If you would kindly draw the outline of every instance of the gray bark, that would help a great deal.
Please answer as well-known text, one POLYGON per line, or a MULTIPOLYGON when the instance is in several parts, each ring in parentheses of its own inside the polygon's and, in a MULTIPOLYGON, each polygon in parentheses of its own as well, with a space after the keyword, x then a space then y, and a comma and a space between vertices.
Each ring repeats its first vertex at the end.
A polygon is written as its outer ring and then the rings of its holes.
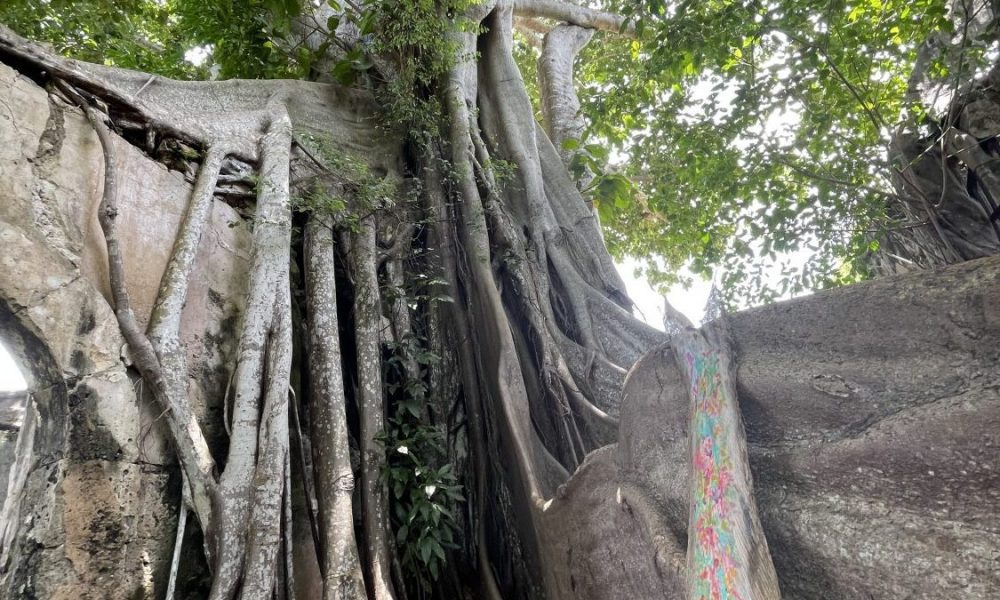
MULTIPOLYGON (((135 400, 123 360, 148 365, 143 381, 167 408, 186 398, 192 408, 162 412, 213 566, 211 598, 261 598, 323 580, 302 597, 356 597, 368 591, 376 598, 404 597, 390 529, 390 500, 381 477, 387 455, 376 439, 397 407, 385 386, 382 355, 390 340, 425 331, 454 373, 426 376, 440 396, 426 412, 447 425, 449 460, 460 469, 469 500, 455 513, 465 530, 434 593, 519 598, 657 597, 676 593, 686 527, 687 401, 662 334, 636 321, 589 207, 571 180, 556 147, 531 117, 531 106, 510 51, 513 14, 616 30, 622 22, 566 2, 501 2, 476 5, 469 16, 485 30, 454 32, 463 60, 451 70, 444 87, 448 139, 411 157, 424 175, 425 221, 393 240, 382 263, 376 224, 404 220, 412 209, 348 199, 358 229, 346 220, 335 227, 350 243, 348 276, 333 268, 333 233, 311 214, 303 253, 291 247, 290 187, 303 190, 317 173, 336 178, 320 153, 291 157, 292 134, 326 136, 337 150, 363 157, 370 172, 402 178, 401 140, 372 135, 372 98, 363 92, 304 82, 177 82, 65 60, 0 29, 0 56, 39 77, 56 76, 78 90, 111 155, 139 154, 107 128, 90 95, 151 132, 207 152, 193 191, 176 175, 190 209, 167 234, 149 227, 165 275, 143 284, 130 279, 120 257, 144 256, 143 226, 127 220, 123 202, 120 248, 112 231, 100 240, 112 259, 112 291, 101 269, 81 270, 77 226, 90 218, 54 207, 48 183, 61 116, 6 128, 28 151, 15 153, 10 170, 29 183, 15 188, 0 229, 10 260, 0 261, 0 314, 27 340, 44 337, 25 425, 4 509, 5 590, 21 595, 86 597, 106 588, 123 597, 165 588, 176 500, 163 491, 167 477, 126 479, 168 509, 117 508, 119 484, 104 476, 144 463, 130 444, 141 437, 118 426, 104 402, 113 395, 118 411, 135 400), (315 465, 303 458, 300 487, 289 464, 289 385, 291 378, 293 256, 305 258, 309 336, 309 427, 297 427, 314 451, 315 465), (404 287, 416 277, 398 262, 409 250, 439 269, 455 305, 435 316, 383 298, 379 286, 404 287), (222 153, 260 171, 255 211, 245 220, 211 194, 222 153), (242 234, 248 283, 197 304, 202 279, 237 277, 198 253, 238 239, 214 222, 223 211, 242 234), (128 548, 86 529, 103 510, 115 523, 147 512, 168 525, 138 527, 144 537, 128 548), (70 300, 102 317, 101 326, 58 329, 47 316, 70 300), (349 430, 360 434, 360 528, 353 531, 349 430), (148 577, 136 559, 111 580, 104 574, 123 554, 155 556, 148 577), (123 290, 135 299, 134 317, 116 323, 102 289, 125 309, 123 290), (336 289, 355 301, 342 340, 337 325, 336 289), (219 427, 231 371, 235 398, 228 442, 219 427), (311 507, 310 478, 315 477, 318 527, 303 534, 302 507, 311 507), (490 169, 496 158, 516 164, 514 181, 499 182, 490 169), (176 326, 188 369, 168 369, 176 326), (81 443, 82 434, 113 430, 116 444, 81 443), (140 323, 160 309, 170 314, 153 318, 154 344, 146 343, 140 323), (65 457, 67 434, 92 455, 65 457), (212 303, 236 308, 208 317, 192 310, 212 303), (52 281, 16 264, 44 264, 52 281), (86 503, 81 490, 99 483, 106 488, 86 503), (89 344, 85 364, 72 351, 81 339, 89 344), (353 344, 354 355, 341 362, 340 343, 353 344), (217 355, 206 357, 213 339, 222 339, 217 355), (80 508, 60 505, 63 497, 78 499, 80 508), (121 357, 123 329, 132 348, 121 357), (638 361, 623 395, 624 376, 638 361)), ((935 556, 905 529, 916 523, 939 534, 943 518, 959 532, 941 542, 960 544, 974 568, 962 572, 968 588, 978 591, 993 582, 981 573, 995 534, 974 507, 954 502, 958 515, 915 517, 896 530, 876 521, 864 502, 898 503, 915 512, 931 509, 914 498, 925 462, 903 460, 903 435, 883 438, 875 425, 920 433, 925 418, 961 417, 991 427, 995 420, 995 357, 964 338, 992 340, 995 319, 983 292, 995 285, 993 271, 968 269, 951 279, 932 280, 963 303, 935 297, 932 306, 953 308, 906 312, 926 299, 910 284, 843 292, 846 301, 774 308, 764 327, 752 316, 735 317, 739 389, 758 498, 785 594, 818 591, 918 593, 898 576, 859 584, 868 561, 886 571, 904 567, 882 555, 849 524, 854 513, 922 560, 935 556), (920 324, 942 323, 934 351, 948 361, 929 360, 902 335, 884 317, 898 313, 920 324), (908 492, 850 489, 854 474, 837 462, 875 469, 861 449, 894 453, 891 474, 858 478, 908 492), (905 387, 905 376, 924 368, 939 370, 959 388, 905 387), (894 299, 874 314, 866 302, 881 294, 894 299), (802 525, 827 514, 825 534, 802 525), (959 306, 975 309, 978 325, 966 323, 959 306), (836 334, 861 313, 869 321, 836 334), (790 511, 777 490, 795 497, 790 511), (833 583, 822 579, 824 569, 839 574, 833 583), (748 351, 750 340, 768 352, 748 351)), ((957 134, 948 143, 979 171, 990 163, 957 134)), ((982 506, 996 508, 969 475, 948 481, 966 487, 982 506)), ((989 483, 988 460, 976 457, 972 474, 989 483)), ((936 443, 968 453, 963 440, 942 434, 936 443)), ((946 596, 954 589, 935 572, 934 591, 946 596)), ((56 115, 66 107, 37 89, 56 115)), ((410 364, 406 377, 425 377, 410 364)))
POLYGON ((309 349, 311 429, 319 506, 324 600, 347 600, 366 596, 354 531, 352 500, 354 477, 350 462, 346 410, 336 301, 333 232, 329 223, 318 217, 311 217, 307 226, 305 243, 307 296, 309 317, 309 349))
MULTIPOLYGON (((1000 421, 1000 396, 997 391, 998 307, 992 300, 1000 280, 1000 260, 993 257, 933 271, 886 278, 731 315, 737 388, 757 503, 784 598, 982 598, 1000 584, 993 562, 1000 535, 994 516, 999 509, 996 447, 1000 421)), ((548 597, 584 600, 614 597, 683 598, 689 467, 677 469, 689 457, 689 394, 669 343, 644 356, 634 367, 625 386, 619 443, 592 453, 544 513, 545 549, 557 589, 548 597)))
POLYGON ((515 11, 520 15, 527 17, 537 17, 548 18, 578 26, 598 30, 618 32, 623 30, 627 33, 635 33, 632 24, 627 23, 623 17, 615 14, 593 9, 567 1, 557 0, 516 0, 512 3, 515 11))
POLYGON ((360 449, 362 458, 361 475, 365 538, 372 574, 372 592, 376 600, 388 600, 395 597, 391 574, 391 555, 388 527, 389 521, 387 488, 380 475, 386 463, 385 450, 375 437, 383 431, 385 421, 382 382, 381 342, 382 338, 382 318, 380 293, 376 268, 376 239, 374 217, 368 216, 361 219, 358 232, 352 236, 352 265, 355 282, 354 312, 358 370, 358 407, 361 414, 361 430, 360 449))
MULTIPOLYGON (((559 25, 548 32, 545 36, 541 55, 539 59, 538 72, 543 121, 549 138, 559 151, 564 163, 568 165, 575 151, 564 148, 564 142, 571 139, 579 142, 585 126, 580 110, 580 105, 573 76, 574 70, 574 61, 577 55, 589 42, 593 35, 593 30, 569 25, 559 25)), ((583 181, 580 186, 585 188, 588 181, 583 181)))
POLYGON ((989 29, 996 14, 994 3, 977 0, 961 0, 949 3, 951 18, 955 25, 954 33, 939 32, 921 46, 908 84, 907 101, 924 109, 931 115, 924 121, 936 120, 936 130, 929 135, 919 132, 918 122, 904 123, 894 134, 889 145, 890 168, 896 193, 887 204, 887 217, 903 226, 890 226, 874 237, 880 245, 869 261, 875 274, 897 273, 955 263, 1000 253, 1000 213, 995 212, 1000 195, 995 137, 1000 116, 1000 105, 991 91, 1000 79, 1000 70, 994 65, 983 79, 975 80, 970 72, 974 66, 966 58, 965 48, 975 41, 986 43, 996 40, 996 29, 989 29), (945 78, 934 75, 934 61, 941 61, 951 74, 945 78), (939 108, 942 101, 947 101, 943 114, 939 108))

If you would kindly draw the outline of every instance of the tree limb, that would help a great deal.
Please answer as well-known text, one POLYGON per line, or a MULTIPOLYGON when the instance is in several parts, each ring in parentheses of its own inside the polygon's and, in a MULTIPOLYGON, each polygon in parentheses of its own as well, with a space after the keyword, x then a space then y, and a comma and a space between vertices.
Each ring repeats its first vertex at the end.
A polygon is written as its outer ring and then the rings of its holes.
POLYGON ((587 28, 618 33, 623 33, 632 37, 636 35, 634 25, 628 22, 623 16, 590 8, 559 0, 513 0, 513 6, 515 14, 525 17, 548 18, 587 28))

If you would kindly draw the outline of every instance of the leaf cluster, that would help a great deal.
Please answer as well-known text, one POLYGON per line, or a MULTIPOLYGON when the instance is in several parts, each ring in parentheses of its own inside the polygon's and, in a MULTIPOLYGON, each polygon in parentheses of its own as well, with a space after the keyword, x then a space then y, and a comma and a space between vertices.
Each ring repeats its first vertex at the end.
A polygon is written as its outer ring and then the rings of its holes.
MULTIPOLYGON (((961 40, 943 43, 927 69, 930 77, 949 82, 969 82, 998 52, 996 22, 967 36, 957 31, 946 0, 642 0, 594 0, 590 4, 628 16, 638 37, 602 33, 582 52, 577 70, 583 114, 588 124, 572 169, 597 175, 586 191, 597 204, 611 253, 649 259, 648 277, 663 285, 679 282, 681 266, 703 276, 719 276, 732 303, 747 304, 866 277, 866 260, 880 234, 906 225, 891 208, 893 160, 885 151, 891 133, 906 123, 928 128, 927 141, 932 144, 940 110, 907 99, 911 73, 929 39, 961 40)), ((293 24, 313 5, 293 0, 9 0, 0 4, 0 20, 26 36, 52 43, 59 52, 86 60, 182 78, 314 78, 328 75, 349 84, 371 86, 385 112, 381 121, 423 143, 436 136, 441 124, 440 82, 459 59, 454 32, 479 27, 461 17, 474 0, 372 0, 359 11, 343 11, 339 0, 327 2, 338 14, 324 25, 332 34, 316 46, 292 41, 293 24), (351 40, 336 38, 347 18, 356 34, 351 40), (184 58, 198 52, 205 61, 184 58)), ((534 95, 537 51, 520 38, 514 54, 534 95)), ((328 202, 317 195, 301 199, 306 208, 328 202)), ((364 195, 380 196, 377 186, 360 185, 364 195)))
POLYGON ((457 511, 464 498, 461 485, 451 463, 447 461, 444 433, 439 426, 427 422, 429 395, 427 383, 428 370, 438 364, 440 357, 426 348, 424 340, 414 335, 407 335, 399 342, 388 344, 392 355, 385 363, 387 392, 396 399, 396 414, 388 420, 385 431, 376 438, 386 447, 387 463, 381 477, 390 490, 393 529, 401 563, 405 573, 424 591, 430 591, 447 561, 446 550, 458 548, 454 537, 461 526, 457 511), (417 377, 405 377, 406 363, 416 364, 417 377))
POLYGON ((136 69, 181 79, 203 78, 207 72, 184 60, 184 51, 193 45, 178 25, 179 0, 106 0, 102 1, 50 0, 43 2, 35 0, 6 0, 0 4, 0 22, 31 39, 48 43, 59 53, 90 62, 136 69))
MULTIPOLYGON (((647 275, 662 285, 677 283, 682 266, 704 276, 721 276, 724 290, 733 304, 759 303, 789 293, 833 285, 866 277, 866 257, 879 233, 902 225, 890 212, 892 163, 885 151, 894 129, 928 112, 907 101, 908 81, 922 46, 935 36, 955 34, 944 0, 750 0, 699 0, 630 2, 610 0, 601 5, 629 16, 639 36, 603 34, 582 52, 577 69, 583 113, 589 125, 576 160, 600 176, 591 187, 612 253, 650 259, 647 275)), ((967 81, 995 46, 995 27, 936 58, 935 75, 967 81)))
POLYGON ((383 480, 390 490, 392 501, 392 520, 396 543, 404 571, 415 577, 419 586, 428 590, 438 578, 447 561, 446 549, 456 549, 455 534, 460 526, 454 510, 464 499, 461 486, 451 464, 446 463, 436 468, 427 455, 443 451, 442 435, 436 427, 413 425, 394 418, 389 424, 386 434, 379 439, 386 445, 390 460, 383 474, 383 480))
POLYGON ((365 213, 390 207, 398 195, 397 184, 388 178, 374 173, 366 161, 361 158, 340 149, 328 138, 301 131, 295 134, 298 142, 307 146, 310 154, 321 162, 321 172, 306 182, 303 188, 292 196, 293 209, 302 212, 318 212, 335 217, 338 221, 352 228, 356 227, 358 217, 365 213))

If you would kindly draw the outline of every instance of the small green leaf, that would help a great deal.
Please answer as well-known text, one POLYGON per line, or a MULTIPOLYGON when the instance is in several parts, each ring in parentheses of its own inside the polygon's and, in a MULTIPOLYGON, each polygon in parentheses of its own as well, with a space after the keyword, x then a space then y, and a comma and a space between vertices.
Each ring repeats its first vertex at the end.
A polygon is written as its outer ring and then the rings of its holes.
POLYGON ((335 80, 343 85, 350 85, 357 79, 358 71, 354 69, 352 61, 347 59, 340 60, 331 68, 331 75, 335 80))
POLYGON ((561 144, 562 149, 565 150, 570 151, 578 149, 580 147, 580 143, 579 139, 570 137, 563 140, 561 144))
POLYGON ((587 144, 584 149, 596 159, 602 162, 607 162, 609 155, 609 150, 604 146, 597 144, 587 144))

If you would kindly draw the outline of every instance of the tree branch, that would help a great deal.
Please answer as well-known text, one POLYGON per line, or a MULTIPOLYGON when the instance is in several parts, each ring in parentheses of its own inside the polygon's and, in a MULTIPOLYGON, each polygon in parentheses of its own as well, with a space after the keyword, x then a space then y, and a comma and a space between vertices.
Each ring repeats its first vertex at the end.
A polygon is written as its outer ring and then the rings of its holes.
POLYGON ((524 17, 548 18, 587 28, 618 33, 623 33, 632 37, 636 35, 634 25, 627 22, 625 18, 617 14, 601 11, 559 0, 514 0, 513 8, 516 15, 524 17))

